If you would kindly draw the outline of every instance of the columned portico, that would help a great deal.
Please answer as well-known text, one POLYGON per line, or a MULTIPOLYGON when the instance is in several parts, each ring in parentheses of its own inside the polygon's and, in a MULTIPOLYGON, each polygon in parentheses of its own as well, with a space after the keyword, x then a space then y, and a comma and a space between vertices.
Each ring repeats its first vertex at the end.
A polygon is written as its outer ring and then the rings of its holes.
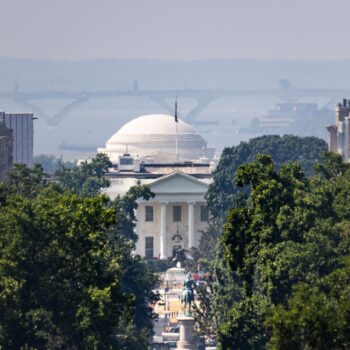
POLYGON ((189 202, 188 203, 188 250, 196 245, 195 228, 195 202, 193 201, 189 202))
POLYGON ((149 258, 169 259, 179 250, 184 249, 188 250, 193 247, 197 247, 201 232, 207 229, 208 223, 202 213, 206 207, 205 194, 209 185, 203 181, 186 174, 175 172, 154 181, 150 185, 150 190, 156 195, 147 201, 140 200, 137 212, 137 223, 136 232, 139 238, 136 248, 136 253, 149 258))
POLYGON ((160 248, 160 259, 165 259, 168 257, 167 250, 168 245, 167 240, 167 202, 161 202, 161 221, 160 248))

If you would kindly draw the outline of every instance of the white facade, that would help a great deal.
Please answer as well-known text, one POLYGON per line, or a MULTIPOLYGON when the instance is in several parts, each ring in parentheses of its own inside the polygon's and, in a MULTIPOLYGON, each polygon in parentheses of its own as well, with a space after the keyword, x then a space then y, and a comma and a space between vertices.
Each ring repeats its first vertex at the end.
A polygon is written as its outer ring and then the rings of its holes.
POLYGON ((5 122, 5 126, 13 131, 13 163, 20 163, 24 164, 29 167, 33 166, 33 113, 8 113, 0 112, 0 121, 5 122))
POLYGON ((135 230, 138 236, 138 240, 136 246, 136 253, 144 257, 165 259, 173 256, 176 250, 181 249, 188 249, 198 246, 201 234, 208 226, 208 212, 206 202, 204 197, 212 177, 200 179, 193 176, 177 171, 170 174, 159 177, 155 179, 115 178, 111 178, 112 182, 111 187, 105 191, 109 196, 113 198, 117 195, 122 195, 132 186, 136 185, 139 180, 143 184, 148 184, 155 197, 147 201, 139 200, 139 206, 136 214, 137 220, 137 225, 135 230))
POLYGON ((137 220, 136 232, 138 236, 136 247, 136 253, 144 257, 166 259, 173 256, 175 251, 179 249, 188 249, 198 246, 201 234, 208 226, 208 212, 204 196, 212 179, 212 166, 209 162, 214 157, 214 149, 209 149, 205 140, 189 125, 183 121, 175 122, 174 116, 158 114, 140 116, 126 124, 113 135, 106 143, 106 147, 97 150, 108 155, 114 166, 107 176, 112 185, 104 191, 112 198, 123 195, 133 186, 139 184, 148 184, 155 197, 147 201, 139 200, 139 206, 136 214, 137 220))

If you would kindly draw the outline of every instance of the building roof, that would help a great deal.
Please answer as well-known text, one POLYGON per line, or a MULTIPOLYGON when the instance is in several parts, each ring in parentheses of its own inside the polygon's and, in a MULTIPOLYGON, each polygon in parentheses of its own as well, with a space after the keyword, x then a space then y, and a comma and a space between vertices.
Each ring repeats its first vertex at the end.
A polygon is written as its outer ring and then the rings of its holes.
POLYGON ((193 183, 201 186, 207 188, 208 186, 208 184, 190 175, 179 171, 176 171, 170 174, 166 175, 165 175, 155 180, 151 183, 151 186, 154 186, 159 184, 165 182, 169 181, 170 179, 177 178, 181 178, 185 180, 185 181, 189 181, 193 183))
POLYGON ((179 162, 177 163, 141 163, 139 171, 131 170, 120 170, 117 168, 115 168, 106 174, 107 177, 112 178, 125 178, 148 179, 154 179, 178 172, 184 173, 196 178, 203 179, 211 179, 212 175, 211 171, 212 171, 210 164, 206 163, 184 162, 182 163, 179 162))
MULTIPOLYGON (((149 115, 144 115, 136 118, 125 124, 110 140, 111 142, 114 136, 118 135, 141 134, 176 134, 176 124, 173 116, 164 114, 151 114, 149 115)), ((190 125, 179 119, 177 127, 178 129, 178 134, 192 134, 197 133, 191 127, 190 125)))
POLYGON ((191 126, 182 120, 175 122, 175 117, 170 115, 162 114, 151 114, 141 116, 134 119, 124 125, 108 139, 104 148, 99 148, 97 152, 102 152, 109 156, 113 163, 117 163, 119 157, 126 152, 138 157, 143 160, 150 159, 163 163, 172 162, 178 160, 182 161, 199 159, 203 154, 210 159, 213 157, 215 150, 207 147, 207 143, 200 134, 195 131, 191 126))
POLYGON ((144 115, 134 119, 127 123, 114 134, 107 142, 106 147, 110 146, 122 144, 125 150, 125 145, 138 144, 142 144, 146 145, 150 143, 153 144, 168 142, 173 142, 176 137, 176 126, 177 128, 179 142, 182 142, 178 147, 184 147, 183 142, 195 142, 200 146, 200 147, 206 145, 204 139, 187 123, 181 120, 177 124, 175 121, 173 116, 162 114, 152 114, 150 115, 144 115))

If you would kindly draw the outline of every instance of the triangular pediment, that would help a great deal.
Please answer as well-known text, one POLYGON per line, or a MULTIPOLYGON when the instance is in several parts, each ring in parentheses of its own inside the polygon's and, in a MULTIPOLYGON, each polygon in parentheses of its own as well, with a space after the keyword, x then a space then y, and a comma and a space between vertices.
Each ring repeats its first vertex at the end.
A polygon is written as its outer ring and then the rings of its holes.
POLYGON ((179 172, 175 172, 173 173, 159 178, 150 184, 150 190, 156 194, 176 193, 201 194, 207 193, 208 185, 202 181, 190 175, 179 172))

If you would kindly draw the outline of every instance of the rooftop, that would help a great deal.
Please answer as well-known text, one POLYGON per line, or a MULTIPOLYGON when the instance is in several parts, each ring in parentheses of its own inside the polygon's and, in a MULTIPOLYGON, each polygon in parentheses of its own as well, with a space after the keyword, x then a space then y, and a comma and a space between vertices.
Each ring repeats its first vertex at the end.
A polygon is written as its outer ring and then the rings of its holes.
POLYGON ((181 162, 176 163, 140 163, 140 171, 128 170, 121 170, 116 167, 115 166, 114 170, 107 173, 107 177, 118 178, 123 178, 132 177, 140 179, 144 179, 146 178, 153 179, 179 171, 186 174, 193 176, 197 178, 211 178, 211 167, 209 163, 181 162))

